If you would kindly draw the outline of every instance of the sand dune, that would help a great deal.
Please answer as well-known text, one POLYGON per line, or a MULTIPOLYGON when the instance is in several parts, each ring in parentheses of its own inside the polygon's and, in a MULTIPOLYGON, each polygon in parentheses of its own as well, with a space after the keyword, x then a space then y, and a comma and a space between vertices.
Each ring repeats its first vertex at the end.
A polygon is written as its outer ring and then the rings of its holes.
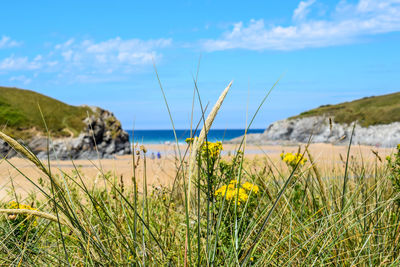
MULTIPOLYGON (((132 177, 133 173, 132 162, 132 156, 120 156, 115 159, 89 160, 63 161, 51 161, 52 171, 62 177, 60 170, 72 176, 76 169, 80 172, 83 179, 88 186, 104 186, 104 181, 101 174, 110 173, 119 179, 123 179, 125 186, 132 186, 132 177)), ((13 186, 17 193, 21 198, 25 198, 31 193, 40 191, 23 175, 37 182, 40 177, 46 180, 44 175, 31 163, 25 159, 19 158, 13 158, 8 161, 0 160, 0 199, 5 201, 14 197, 10 193, 13 186)), ((179 152, 175 145, 146 145, 147 150, 146 163, 146 171, 148 187, 161 185, 166 186, 170 186, 175 178, 177 166, 179 163, 179 152), (161 155, 161 159, 157 159, 156 155, 159 151, 161 155), (155 158, 152 159, 153 152, 155 158)), ((283 164, 279 156, 282 151, 289 152, 297 152, 299 147, 289 146, 258 146, 250 145, 246 147, 246 158, 250 162, 255 162, 254 167, 261 168, 266 164, 283 164)), ((332 168, 332 164, 343 170, 343 163, 340 158, 346 158, 347 146, 335 146, 328 144, 311 144, 309 149, 319 167, 322 171, 327 167, 332 168)), ((365 146, 353 146, 351 152, 355 160, 368 164, 376 162, 376 157, 370 150, 378 151, 378 152, 383 161, 385 156, 393 152, 393 149, 383 148, 377 148, 365 146)), ((144 167, 143 156, 141 156, 137 170, 137 180, 139 184, 139 191, 141 189, 144 173, 144 167)), ((237 150, 237 145, 229 144, 224 146, 223 158, 227 158, 237 150)), ((186 145, 181 145, 179 148, 181 152, 181 157, 185 158, 186 145)))

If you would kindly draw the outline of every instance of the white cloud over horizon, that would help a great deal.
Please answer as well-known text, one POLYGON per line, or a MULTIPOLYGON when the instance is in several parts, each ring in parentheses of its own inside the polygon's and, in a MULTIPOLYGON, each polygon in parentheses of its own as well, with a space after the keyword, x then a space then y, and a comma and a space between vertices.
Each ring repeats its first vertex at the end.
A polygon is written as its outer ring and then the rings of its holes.
POLYGON ((342 0, 336 5, 335 10, 331 12, 329 19, 310 19, 306 18, 312 6, 316 1, 311 0, 307 1, 301 1, 293 13, 293 24, 286 26, 274 25, 270 26, 265 24, 264 19, 253 19, 246 25, 241 21, 233 24, 233 30, 223 33, 218 39, 208 39, 201 41, 202 48, 207 51, 218 51, 232 49, 237 49, 256 50, 260 51, 267 50, 295 50, 313 47, 322 47, 347 44, 358 41, 362 37, 391 32, 400 31, 400 0, 383 0, 379 1, 369 0, 360 0, 357 4, 352 4, 342 0))

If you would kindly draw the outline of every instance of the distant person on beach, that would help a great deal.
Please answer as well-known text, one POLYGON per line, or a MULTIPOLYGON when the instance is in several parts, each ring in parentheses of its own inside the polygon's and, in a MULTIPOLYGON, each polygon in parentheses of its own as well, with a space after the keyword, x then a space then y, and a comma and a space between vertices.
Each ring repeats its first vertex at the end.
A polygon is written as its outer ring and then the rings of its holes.
POLYGON ((155 159, 155 155, 154 152, 152 152, 151 157, 152 161, 153 160, 155 159))
POLYGON ((161 159, 161 153, 159 151, 157 154, 157 158, 160 159, 161 159))

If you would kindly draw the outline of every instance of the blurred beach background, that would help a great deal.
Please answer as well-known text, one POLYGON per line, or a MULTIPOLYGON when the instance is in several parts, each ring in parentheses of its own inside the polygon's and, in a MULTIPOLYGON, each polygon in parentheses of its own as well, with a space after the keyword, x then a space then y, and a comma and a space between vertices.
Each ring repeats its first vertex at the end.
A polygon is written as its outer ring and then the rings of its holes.
MULTIPOLYGON (((176 143, 175 135, 173 130, 126 130, 130 137, 130 141, 133 142, 133 132, 134 134, 134 141, 144 144, 167 144, 176 143)), ((228 141, 235 138, 245 135, 245 129, 210 129, 207 137, 209 142, 224 141, 228 141)), ((178 143, 185 143, 185 140, 193 135, 194 136, 198 136, 201 130, 202 129, 184 129, 179 129, 175 131, 178 143)), ((257 133, 263 133, 265 129, 249 129, 247 132, 248 134, 257 133)))

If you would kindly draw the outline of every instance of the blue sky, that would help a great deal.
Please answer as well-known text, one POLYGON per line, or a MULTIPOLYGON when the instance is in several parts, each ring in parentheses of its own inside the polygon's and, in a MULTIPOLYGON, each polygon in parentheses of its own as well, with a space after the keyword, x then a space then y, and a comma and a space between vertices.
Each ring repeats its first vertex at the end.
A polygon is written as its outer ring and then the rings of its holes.
MULTIPOLYGON (((155 61, 172 113, 176 128, 189 128, 194 76, 201 55, 198 85, 203 103, 213 105, 220 93, 230 81, 234 80, 233 86, 214 124, 214 128, 245 128, 246 115, 254 112, 262 98, 279 77, 283 77, 268 99, 254 123, 252 128, 265 128, 272 122, 324 104, 333 104, 362 97, 400 91, 400 0, 323 1, 317 0, 294 1, 82 1, 2 1, 0 31, 0 85, 30 89, 75 105, 86 104, 100 106, 114 112, 126 129, 131 129, 134 123, 136 129, 169 129, 171 125, 151 61, 155 61)), ((200 105, 196 104, 196 120, 200 117, 200 105)))

